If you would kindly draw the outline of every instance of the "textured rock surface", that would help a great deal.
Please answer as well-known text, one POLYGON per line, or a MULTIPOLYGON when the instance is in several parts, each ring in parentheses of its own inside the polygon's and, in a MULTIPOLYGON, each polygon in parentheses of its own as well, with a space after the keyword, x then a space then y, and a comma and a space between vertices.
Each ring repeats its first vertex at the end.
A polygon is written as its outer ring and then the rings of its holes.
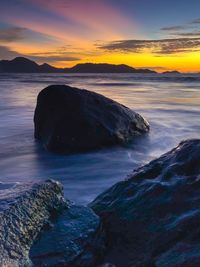
POLYGON ((66 266, 89 267, 94 266, 99 258, 101 258, 104 250, 104 240, 99 217, 90 209, 86 207, 72 206, 61 214, 59 217, 52 220, 52 224, 43 232, 31 249, 30 256, 33 262, 37 266, 66 266))
POLYGON ((96 93, 67 86, 61 85, 54 85, 46 88, 39 93, 34 117, 35 131, 35 137, 43 142, 46 148, 51 151, 65 153, 90 150, 109 145, 124 143, 130 140, 133 136, 148 132, 149 126, 147 122, 138 114, 126 107, 110 99, 96 93))
POLYGON ((0 267, 21 267, 30 266, 31 264, 29 260, 29 250, 34 240, 41 229, 48 220, 52 213, 62 208, 66 205, 66 203, 63 198, 63 192, 62 187, 58 182, 48 181, 41 184, 28 184, 24 185, 20 184, 11 187, 7 186, 2 190, 0 190, 0 267))
POLYGON ((94 210, 102 219, 107 233, 110 250, 106 260, 113 263, 118 267, 136 267, 170 267, 195 267, 200 266, 200 140, 189 140, 182 143, 177 147, 159 158, 140 168, 133 172, 128 179, 115 185, 100 196, 90 205, 94 210))
POLYGON ((71 266, 69 267, 93 266, 102 255, 105 249, 104 242, 104 235, 99 218, 90 208, 81 206, 76 206, 63 198, 63 189, 60 183, 53 181, 46 181, 48 182, 37 184, 0 184, 0 267, 30 267, 33 263, 35 267, 48 266, 71 266))

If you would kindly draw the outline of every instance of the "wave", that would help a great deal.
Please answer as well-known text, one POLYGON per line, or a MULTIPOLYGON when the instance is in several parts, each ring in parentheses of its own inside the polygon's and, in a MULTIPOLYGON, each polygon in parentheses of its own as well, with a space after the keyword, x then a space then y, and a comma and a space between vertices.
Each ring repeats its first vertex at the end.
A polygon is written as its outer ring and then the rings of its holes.
POLYGON ((113 86, 117 87, 118 86, 137 86, 140 84, 138 83, 129 83, 131 82, 127 83, 119 83, 121 82, 117 83, 112 83, 114 82, 110 83, 105 83, 99 82, 101 83, 95 83, 90 85, 99 86, 113 86))
POLYGON ((136 81, 140 82, 142 81, 145 82, 170 82, 191 83, 200 82, 200 74, 178 74, 174 75, 170 74, 140 74, 142 73, 134 74, 119 74, 121 73, 115 74, 103 74, 99 73, 95 74, 94 73, 88 74, 54 74, 56 73, 48 74, 23 74, 9 73, 11 74, 0 74, 1 81, 13 80, 14 79, 19 82, 28 83, 55 83, 55 81, 62 83, 73 83, 74 80, 82 82, 83 80, 88 82, 95 79, 98 81, 93 85, 116 86, 133 86, 137 85, 136 81))

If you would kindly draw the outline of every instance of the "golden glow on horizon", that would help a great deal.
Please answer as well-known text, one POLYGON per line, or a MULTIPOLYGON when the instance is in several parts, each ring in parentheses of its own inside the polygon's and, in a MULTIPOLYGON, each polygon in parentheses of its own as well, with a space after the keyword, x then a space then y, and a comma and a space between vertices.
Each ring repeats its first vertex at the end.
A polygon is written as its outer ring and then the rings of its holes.
POLYGON ((192 53, 187 53, 179 55, 161 56, 156 56, 150 53, 130 54, 105 53, 101 55, 91 56, 86 57, 79 61, 73 62, 57 62, 52 65, 59 67, 63 67, 67 66, 70 67, 76 64, 89 62, 94 63, 99 63, 122 64, 126 64, 133 67, 138 68, 146 68, 153 69, 159 72, 162 72, 166 70, 170 71, 175 70, 183 72, 200 72, 200 55, 197 51, 192 53))
MULTIPOLYGON (((69 48, 71 57, 80 58, 80 60, 65 61, 60 59, 59 61, 50 62, 50 64, 56 67, 71 67, 79 63, 99 63, 122 64, 126 64, 135 68, 147 68, 162 72, 166 70, 175 70, 183 72, 200 72, 200 52, 192 52, 180 53, 168 55, 164 55, 158 56, 152 53, 142 52, 144 53, 119 53, 107 52, 100 50, 95 49, 94 45, 87 43, 87 46, 84 42, 83 49, 74 49, 69 48)), ((28 57, 31 57, 35 55, 47 57, 48 59, 48 54, 51 56, 64 56, 56 46, 51 48, 45 46, 37 45, 14 43, 10 48, 16 51, 20 54, 24 54, 28 57)), ((68 51, 66 49, 66 55, 68 55, 68 51)))

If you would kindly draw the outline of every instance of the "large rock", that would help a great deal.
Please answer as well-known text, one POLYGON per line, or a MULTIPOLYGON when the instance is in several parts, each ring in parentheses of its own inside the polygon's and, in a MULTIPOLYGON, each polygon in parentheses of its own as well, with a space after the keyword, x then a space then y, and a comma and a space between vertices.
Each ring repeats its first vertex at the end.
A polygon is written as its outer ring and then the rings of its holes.
POLYGON ((45 225, 52 214, 58 211, 67 205, 63 198, 63 192, 62 187, 58 182, 48 181, 41 184, 28 184, 24 185, 20 184, 10 187, 9 186, 5 187, 0 190, 0 267, 22 267, 29 266, 32 264, 29 260, 29 250, 34 240, 44 225, 45 225))
POLYGON ((90 205, 98 215, 102 218, 107 234, 110 250, 108 255, 106 261, 111 262, 118 267, 148 267, 196 267, 200 266, 200 140, 189 140, 181 143, 176 148, 157 159, 151 162, 147 165, 136 170, 129 176, 127 180, 118 183, 101 195, 90 205))
POLYGON ((0 184, 0 267, 29 267, 34 266, 39 267, 46 266, 63 266, 67 267, 92 266, 97 261, 104 251, 104 236, 99 218, 91 209, 86 207, 74 206, 71 202, 64 200, 62 187, 58 182, 52 181, 38 184, 25 184, 27 185, 17 184, 12 186, 8 184, 0 184))
POLYGON ((31 249, 30 256, 33 262, 37 266, 47 266, 51 267, 55 266, 74 267, 74 266, 81 267, 89 267, 94 266, 101 257, 104 250, 104 240, 99 217, 89 208, 80 206, 72 206, 60 215, 59 217, 52 219, 51 224, 39 237, 31 249))
POLYGON ((39 93, 34 117, 35 131, 35 138, 41 140, 49 151, 65 153, 90 150, 105 146, 123 143, 128 141, 135 136, 149 131, 149 125, 146 120, 139 115, 128 108, 114 101, 99 94, 85 90, 78 89, 63 85, 53 85, 46 88, 39 93))

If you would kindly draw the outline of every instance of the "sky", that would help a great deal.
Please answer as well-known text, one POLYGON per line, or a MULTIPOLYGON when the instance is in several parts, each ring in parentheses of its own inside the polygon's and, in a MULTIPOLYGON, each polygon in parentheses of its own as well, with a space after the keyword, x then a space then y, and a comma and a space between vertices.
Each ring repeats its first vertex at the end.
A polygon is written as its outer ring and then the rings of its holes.
POLYGON ((80 63, 86 63, 86 62, 97 63, 126 64, 138 68, 149 68, 160 72, 168 70, 176 70, 184 72, 200 72, 200 0, 170 0, 166 1, 162 0, 0 0, 0 59, 12 59, 18 56, 23 56, 35 61, 40 64, 45 62, 57 67, 70 67, 80 63))

